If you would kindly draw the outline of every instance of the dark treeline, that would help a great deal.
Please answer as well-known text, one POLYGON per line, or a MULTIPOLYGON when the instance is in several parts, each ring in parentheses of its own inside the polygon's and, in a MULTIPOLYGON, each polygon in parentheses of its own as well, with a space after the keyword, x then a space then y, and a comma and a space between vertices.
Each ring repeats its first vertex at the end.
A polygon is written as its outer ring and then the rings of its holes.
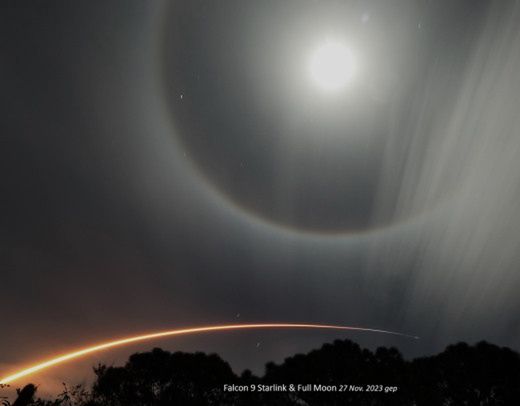
POLYGON ((379 348, 374 352, 360 347, 349 340, 338 340, 317 350, 287 358, 282 364, 267 363, 263 377, 257 377, 247 370, 239 376, 234 373, 229 365, 216 354, 169 352, 158 349, 132 355, 124 366, 118 367, 100 365, 94 369, 96 377, 91 388, 78 387, 66 388, 62 394, 51 400, 35 399, 37 387, 29 385, 18 391, 18 399, 11 404, 5 401, 6 406, 88 406, 245 405, 249 406, 264 405, 431 405, 520 405, 520 355, 509 349, 482 342, 473 346, 463 343, 449 346, 439 354, 407 361, 396 348, 379 348), (313 390, 307 391, 257 392, 261 385, 304 384, 335 385, 339 390, 344 384, 347 391, 326 393, 313 390), (231 392, 224 390, 224 384, 248 387, 249 392, 231 392), (350 385, 363 387, 363 392, 355 392, 350 385))

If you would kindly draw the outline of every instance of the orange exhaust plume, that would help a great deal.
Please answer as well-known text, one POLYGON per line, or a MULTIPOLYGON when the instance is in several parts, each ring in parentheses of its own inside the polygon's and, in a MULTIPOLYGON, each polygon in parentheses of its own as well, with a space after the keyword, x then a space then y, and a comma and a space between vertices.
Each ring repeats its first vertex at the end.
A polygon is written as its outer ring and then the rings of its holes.
POLYGON ((220 325, 199 327, 173 330, 158 332, 118 339, 109 341, 70 352, 31 366, 0 379, 0 384, 8 384, 53 366, 57 365, 100 351, 133 343, 172 336, 222 331, 248 329, 318 329, 341 330, 370 332, 402 336, 417 339, 417 337, 395 332, 383 330, 357 327, 330 325, 312 324, 278 323, 272 323, 268 324, 248 324, 220 325))

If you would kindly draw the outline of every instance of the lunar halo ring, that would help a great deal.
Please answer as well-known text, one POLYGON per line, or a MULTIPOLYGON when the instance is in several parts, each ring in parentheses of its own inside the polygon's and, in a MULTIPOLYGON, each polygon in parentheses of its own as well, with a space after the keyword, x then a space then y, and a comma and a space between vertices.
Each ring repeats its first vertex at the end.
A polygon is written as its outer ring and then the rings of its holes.
MULTIPOLYGON (((383 234, 402 227, 409 227, 421 222, 424 218, 426 213, 422 210, 399 218, 359 229, 336 229, 332 230, 301 227, 278 221, 241 203, 211 180, 194 158, 179 153, 179 157, 196 181, 207 198, 212 200, 215 204, 235 218, 238 217, 255 227, 273 233, 290 237, 331 240, 369 238, 377 234, 383 234)), ((179 135, 179 130, 176 126, 172 109, 170 105, 165 83, 167 77, 164 57, 166 37, 165 33, 168 22, 169 11, 166 1, 157 13, 153 43, 153 56, 156 92, 161 104, 162 112, 172 140, 178 150, 185 147, 179 135)))

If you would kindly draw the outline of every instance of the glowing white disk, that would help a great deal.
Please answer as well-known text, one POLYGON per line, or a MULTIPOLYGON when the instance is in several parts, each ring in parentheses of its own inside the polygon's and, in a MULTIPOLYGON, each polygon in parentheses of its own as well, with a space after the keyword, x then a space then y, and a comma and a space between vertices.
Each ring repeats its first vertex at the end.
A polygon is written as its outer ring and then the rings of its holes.
POLYGON ((332 41, 328 41, 316 50, 310 59, 310 75, 316 85, 320 88, 328 92, 335 92, 344 88, 352 78, 353 72, 353 61, 351 53, 347 47, 340 43, 332 41))

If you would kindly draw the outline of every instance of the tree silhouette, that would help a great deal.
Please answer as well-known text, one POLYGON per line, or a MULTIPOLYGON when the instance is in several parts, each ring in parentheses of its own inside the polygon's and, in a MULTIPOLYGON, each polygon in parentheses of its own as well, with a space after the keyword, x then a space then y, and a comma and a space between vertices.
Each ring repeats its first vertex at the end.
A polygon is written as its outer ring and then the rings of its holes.
POLYGON ((97 378, 89 391, 79 386, 68 388, 54 400, 33 400, 37 388, 33 385, 28 385, 18 392, 18 398, 11 406, 116 406, 211 405, 260 406, 347 405, 376 406, 380 405, 421 406, 456 405, 475 406, 520 404, 520 354, 482 341, 474 346, 462 343, 449 346, 440 354, 406 361, 397 349, 381 347, 371 352, 348 340, 338 340, 305 354, 298 354, 288 358, 282 364, 267 363, 263 377, 257 377, 247 370, 239 376, 235 375, 228 364, 215 354, 170 352, 159 349, 132 355, 124 366, 118 367, 100 365, 94 369, 97 378), (350 390, 326 393, 317 391, 273 392, 227 392, 223 390, 224 384, 251 385, 293 384, 344 385, 363 388, 363 391, 350 390), (379 388, 396 388, 390 394, 379 388))
POLYGON ((345 391, 328 393, 317 391, 300 392, 296 395, 292 394, 285 394, 285 404, 316 404, 339 405, 349 404, 364 405, 401 405, 406 404, 401 392, 394 394, 387 394, 375 392, 367 392, 367 385, 395 386, 403 387, 406 381, 406 363, 397 349, 378 348, 375 353, 366 349, 362 349, 355 343, 349 340, 338 340, 331 344, 325 344, 321 349, 312 351, 305 355, 300 354, 286 359, 284 363, 278 366, 271 363, 267 364, 264 381, 270 383, 296 383, 326 385, 346 385, 345 391), (350 390, 350 385, 361 388, 359 392, 355 390, 350 390))
POLYGON ((481 342, 474 346, 463 343, 449 346, 445 351, 435 356, 417 359, 411 362, 411 383, 415 389, 415 399, 422 405, 437 405, 441 404, 466 405, 511 405, 520 404, 520 355, 512 350, 495 346, 486 342, 481 342))
POLYGON ((92 391, 93 398, 97 404, 115 406, 124 406, 133 404, 146 405, 207 405, 220 404, 225 396, 222 390, 224 384, 234 382, 238 379, 232 371, 230 366, 215 354, 209 355, 198 353, 193 354, 180 352, 170 353, 157 348, 147 353, 139 353, 132 355, 124 367, 112 367, 100 366, 94 369, 97 378, 92 391))
POLYGON ((31 384, 27 384, 23 389, 19 390, 17 390, 17 394, 18 396, 14 403, 13 402, 13 406, 25 406, 29 405, 34 402, 34 397, 36 393, 37 389, 35 385, 31 384))

